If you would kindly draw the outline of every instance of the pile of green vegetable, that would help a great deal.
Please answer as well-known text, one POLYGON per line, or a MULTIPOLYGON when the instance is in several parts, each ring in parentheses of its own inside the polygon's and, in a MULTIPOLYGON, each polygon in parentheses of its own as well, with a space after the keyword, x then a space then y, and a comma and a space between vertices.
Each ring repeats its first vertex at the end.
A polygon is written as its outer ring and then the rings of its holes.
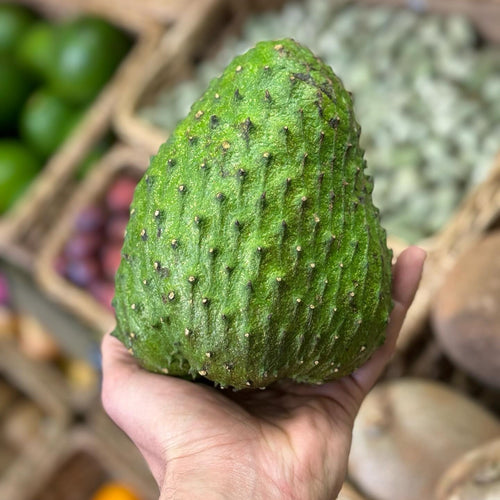
POLYGON ((179 119, 186 115, 190 105, 202 93, 210 79, 221 72, 234 55, 243 52, 259 40, 286 37, 292 37, 308 46, 331 66, 354 95, 356 116, 363 125, 361 144, 365 149, 370 172, 375 178, 374 202, 381 210, 382 220, 389 233, 413 242, 435 233, 449 218, 467 190, 485 177, 500 143, 500 49, 481 45, 472 26, 465 18, 455 15, 441 16, 382 6, 365 6, 340 0, 308 0, 298 3, 288 3, 282 11, 257 15, 247 21, 240 37, 228 40, 216 57, 200 65, 193 80, 163 91, 152 105, 141 110, 141 116, 171 132, 179 119))
POLYGON ((85 110, 107 82, 130 47, 130 41, 127 35, 105 21, 94 17, 80 17, 55 24, 39 17, 32 11, 18 4, 0 4, 0 214, 8 210, 24 191, 43 166, 46 160, 53 154, 69 135, 82 117, 85 110))

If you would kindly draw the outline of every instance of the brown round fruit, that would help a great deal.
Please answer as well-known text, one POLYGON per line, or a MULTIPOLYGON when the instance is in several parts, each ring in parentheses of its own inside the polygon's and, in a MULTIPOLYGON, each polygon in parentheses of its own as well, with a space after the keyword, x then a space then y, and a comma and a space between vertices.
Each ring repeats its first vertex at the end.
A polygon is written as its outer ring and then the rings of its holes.
POLYGON ((349 476, 366 495, 375 500, 399 499, 410 500, 430 499, 441 475, 452 462, 466 452, 500 435, 500 421, 472 400, 444 385, 433 381, 414 379, 398 379, 378 385, 371 392, 363 403, 354 425, 352 446, 349 461, 349 476))
POLYGON ((500 229, 487 235, 459 257, 438 293, 432 309, 432 323, 442 348, 455 364, 487 385, 500 388, 500 236, 500 229))
POLYGON ((500 498, 500 438, 471 451, 461 457, 449 467, 442 477, 436 490, 436 494, 434 498, 437 500, 492 500, 500 498))

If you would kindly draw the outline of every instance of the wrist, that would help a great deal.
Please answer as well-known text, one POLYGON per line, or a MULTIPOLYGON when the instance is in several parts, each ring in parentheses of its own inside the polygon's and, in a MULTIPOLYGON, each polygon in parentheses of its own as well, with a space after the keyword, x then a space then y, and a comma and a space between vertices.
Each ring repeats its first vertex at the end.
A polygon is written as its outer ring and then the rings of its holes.
POLYGON ((182 476, 178 477, 168 476, 165 480, 160 490, 160 496, 159 500, 195 500, 199 499, 208 500, 231 500, 231 493, 224 491, 223 486, 218 484, 214 484, 213 478, 193 477, 187 478, 182 476))
POLYGON ((167 471, 162 485, 160 489, 160 500, 233 500, 237 498, 260 498, 255 491, 254 475, 252 471, 236 471, 229 463, 227 468, 219 464, 216 470, 203 468, 196 460, 193 465, 181 466, 177 463, 176 467, 167 465, 167 471))

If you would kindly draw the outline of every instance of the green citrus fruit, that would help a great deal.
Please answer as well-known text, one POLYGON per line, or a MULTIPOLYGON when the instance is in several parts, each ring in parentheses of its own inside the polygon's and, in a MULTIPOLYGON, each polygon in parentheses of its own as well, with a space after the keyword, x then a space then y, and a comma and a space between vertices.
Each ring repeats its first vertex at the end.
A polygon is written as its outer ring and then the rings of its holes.
POLYGON ((60 98, 48 90, 44 89, 39 89, 30 96, 22 112, 20 123, 20 130, 22 138, 39 154, 45 158, 53 154, 69 135, 81 117, 81 113, 79 109, 68 104, 60 98))
POLYGON ((32 12, 23 6, 15 4, 0 4, 0 53, 11 53, 16 47, 24 33, 34 21, 36 17, 32 12))
POLYGON ((103 20, 94 18, 80 18, 59 28, 57 39, 57 48, 53 67, 51 73, 51 84, 57 93, 67 99, 77 103, 86 103, 92 100, 99 92, 112 75, 129 48, 130 44, 128 37, 116 28, 103 20))
POLYGON ((53 26, 47 22, 41 21, 32 25, 25 33, 21 39, 16 49, 16 55, 17 59, 22 66, 30 71, 35 75, 43 79, 46 79, 51 70, 54 61, 56 49, 55 31, 53 26))
POLYGON ((0 141, 0 214, 9 209, 13 204, 22 194, 43 166, 39 159, 24 144, 17 140, 4 139, 0 141))
POLYGON ((14 62, 4 55, 0 55, 0 132, 3 134, 16 131, 17 127, 18 116, 25 102, 32 90, 34 85, 28 74, 14 62))

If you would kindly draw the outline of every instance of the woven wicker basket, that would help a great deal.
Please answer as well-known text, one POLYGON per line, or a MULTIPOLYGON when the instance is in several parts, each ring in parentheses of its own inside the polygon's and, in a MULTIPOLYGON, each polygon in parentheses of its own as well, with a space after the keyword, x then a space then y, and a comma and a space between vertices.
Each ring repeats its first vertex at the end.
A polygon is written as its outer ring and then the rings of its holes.
MULTIPOLYGON (((16 485, 26 481, 25 469, 29 468, 33 472, 33 465, 44 459, 41 450, 47 448, 63 431, 69 423, 70 414, 63 400, 62 393, 59 386, 50 386, 52 381, 43 370, 39 370, 38 366, 32 364, 25 358, 7 341, 2 340, 0 347, 0 378, 11 386, 17 394, 13 403, 28 402, 41 411, 43 419, 35 435, 31 437, 31 442, 25 444, 23 448, 16 451, 6 468, 2 467, 0 485, 0 498, 12 500, 16 497, 11 495, 17 490, 16 485)), ((2 442, 2 453, 6 452, 8 447, 4 447, 2 442)), ((2 426, 5 424, 2 414, 2 426)))
POLYGON ((142 174, 146 169, 148 162, 148 155, 141 151, 132 149, 121 144, 113 148, 93 169, 70 201, 65 207, 63 214, 51 230, 35 262, 35 277, 44 291, 61 305, 68 309, 101 334, 112 328, 114 324, 114 315, 94 298, 85 290, 74 285, 55 271, 54 263, 73 232, 75 220, 82 209, 94 202, 102 199, 107 188, 115 177, 122 173, 128 172, 142 174))
POLYGON ((1 498, 12 500, 65 500, 69 498, 76 500, 89 500, 100 486, 108 482, 118 482, 127 486, 143 500, 152 500, 158 497, 158 491, 153 479, 138 471, 125 460, 123 454, 114 448, 112 443, 103 436, 97 436, 89 430, 77 427, 67 433, 61 434, 52 441, 39 448, 35 456, 20 467, 16 480, 0 485, 1 498))
POLYGON ((100 2, 100 8, 93 4, 87 6, 86 2, 73 0, 63 3, 56 0, 23 0, 23 2, 50 19, 60 19, 80 13, 90 13, 97 14, 120 27, 132 36, 134 44, 112 78, 94 101, 73 133, 50 159, 24 195, 7 214, 0 218, 0 255, 27 269, 31 268, 36 250, 40 246, 49 226, 58 215, 58 208, 71 192, 73 174, 85 156, 105 133, 109 130, 112 112, 121 89, 136 69, 138 62, 143 62, 158 44, 162 32, 160 28, 145 17, 140 15, 126 14, 114 3, 100 2))

